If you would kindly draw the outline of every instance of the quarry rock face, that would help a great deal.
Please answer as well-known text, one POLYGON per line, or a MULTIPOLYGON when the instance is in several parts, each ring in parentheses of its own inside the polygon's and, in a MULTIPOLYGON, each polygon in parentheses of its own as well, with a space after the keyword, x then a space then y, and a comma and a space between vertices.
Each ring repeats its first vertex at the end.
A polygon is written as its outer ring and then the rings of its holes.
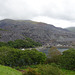
POLYGON ((43 44, 57 44, 59 43, 62 44, 60 43, 65 44, 69 44, 75 41, 75 33, 69 31, 65 29, 60 28, 53 26, 53 25, 40 22, 36 22, 28 20, 18 20, 4 19, 5 20, 1 20, 0 23, 0 41, 6 42, 11 41, 13 41, 17 39, 25 39, 25 37, 28 37, 34 40, 35 41, 39 42, 43 44))

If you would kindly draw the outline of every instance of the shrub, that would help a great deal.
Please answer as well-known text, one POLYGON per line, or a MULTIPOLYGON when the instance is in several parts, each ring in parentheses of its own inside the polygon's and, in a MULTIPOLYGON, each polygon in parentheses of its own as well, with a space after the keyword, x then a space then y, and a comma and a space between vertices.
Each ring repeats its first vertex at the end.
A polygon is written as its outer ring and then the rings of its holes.
POLYGON ((39 65, 38 70, 39 73, 41 73, 41 75, 63 75, 62 72, 58 67, 52 66, 48 64, 46 65, 39 65))
POLYGON ((40 75, 40 73, 36 72, 33 68, 29 68, 29 71, 24 73, 23 75, 40 75))

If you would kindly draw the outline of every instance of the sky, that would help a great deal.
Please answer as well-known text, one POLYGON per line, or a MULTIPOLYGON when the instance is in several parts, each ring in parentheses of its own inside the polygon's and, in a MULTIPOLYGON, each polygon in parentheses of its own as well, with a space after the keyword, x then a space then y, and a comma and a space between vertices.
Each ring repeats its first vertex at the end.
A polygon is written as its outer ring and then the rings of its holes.
POLYGON ((31 20, 39 22, 45 22, 43 23, 53 24, 54 26, 64 28, 73 26, 74 28, 75 26, 75 0, 0 0, 0 20, 5 19, 15 19, 19 20, 17 19, 26 20, 31 20))

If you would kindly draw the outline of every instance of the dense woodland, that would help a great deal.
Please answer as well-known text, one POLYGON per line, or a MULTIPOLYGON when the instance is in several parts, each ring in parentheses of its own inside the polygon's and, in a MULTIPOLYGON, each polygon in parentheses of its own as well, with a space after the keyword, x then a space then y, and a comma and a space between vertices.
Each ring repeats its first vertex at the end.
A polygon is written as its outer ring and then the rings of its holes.
POLYGON ((7 43, 3 42, 0 42, 0 47, 5 46, 9 46, 13 48, 34 48, 38 46, 42 46, 42 44, 38 42, 36 42, 31 39, 27 37, 26 38, 25 40, 19 39, 18 39, 14 41, 8 41, 7 43))

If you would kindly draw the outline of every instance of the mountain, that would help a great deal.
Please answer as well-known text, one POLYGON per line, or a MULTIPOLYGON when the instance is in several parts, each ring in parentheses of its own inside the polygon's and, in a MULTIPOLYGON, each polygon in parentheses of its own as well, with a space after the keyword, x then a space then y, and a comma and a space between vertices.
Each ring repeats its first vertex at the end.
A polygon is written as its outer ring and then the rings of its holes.
POLYGON ((75 32, 75 27, 67 27, 69 28, 64 28, 70 31, 75 32))
POLYGON ((17 39, 25 39, 25 37, 28 37, 32 39, 37 42, 41 42, 43 44, 48 44, 46 43, 50 44, 54 44, 53 45, 60 43, 65 44, 65 43, 70 44, 70 42, 75 41, 75 33, 73 33, 65 29, 59 28, 56 27, 50 24, 48 24, 40 22, 36 22, 29 20, 17 20, 7 19, 3 19, 5 20, 1 20, 0 23, 0 41, 2 41, 7 42, 12 40, 13 41, 17 39))

